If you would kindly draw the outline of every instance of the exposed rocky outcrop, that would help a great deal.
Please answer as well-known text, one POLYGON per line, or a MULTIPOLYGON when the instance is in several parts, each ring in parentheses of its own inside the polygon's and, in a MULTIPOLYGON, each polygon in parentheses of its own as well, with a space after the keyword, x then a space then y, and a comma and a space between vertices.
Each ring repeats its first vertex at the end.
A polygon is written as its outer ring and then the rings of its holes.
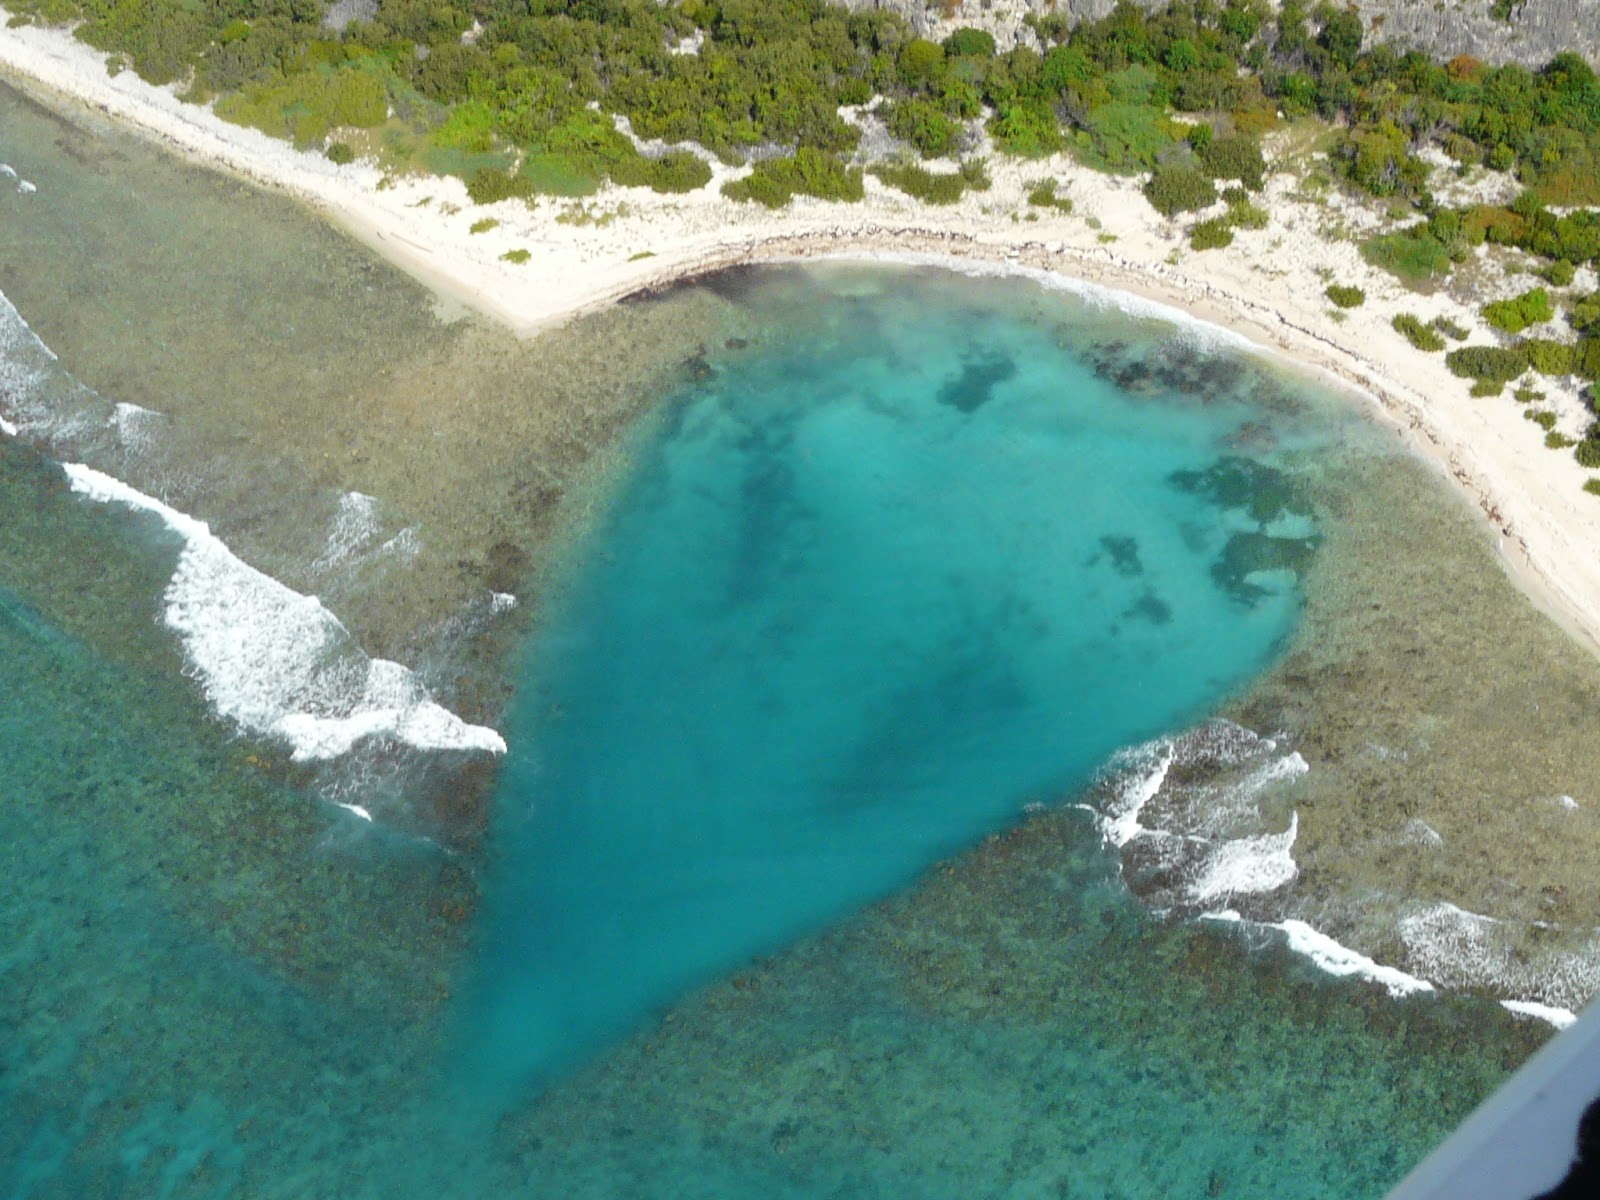
MULTIPOLYGON (((1562 50, 1574 50, 1600 63, 1600 0, 1525 0, 1506 21, 1491 15, 1492 0, 1353 0, 1372 36, 1406 49, 1417 48, 1443 59, 1466 53, 1494 63, 1516 61, 1535 67, 1562 50)), ((968 26, 990 30, 1003 50, 1019 42, 1033 44, 1033 32, 1022 23, 1028 14, 1066 14, 1077 20, 1101 18, 1112 10, 1117 0, 836 0, 852 9, 889 9, 903 13, 922 34, 940 39, 957 27, 968 26)), ((1168 0, 1132 0, 1149 10, 1164 7, 1168 0)))

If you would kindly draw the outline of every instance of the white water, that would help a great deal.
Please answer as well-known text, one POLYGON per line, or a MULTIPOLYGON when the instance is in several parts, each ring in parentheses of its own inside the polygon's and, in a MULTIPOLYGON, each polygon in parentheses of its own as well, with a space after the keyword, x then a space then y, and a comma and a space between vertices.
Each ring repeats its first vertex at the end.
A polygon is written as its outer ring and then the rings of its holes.
POLYGON ((344 626, 313 597, 300 594, 238 559, 204 524, 90 467, 70 463, 64 467, 73 489, 100 503, 118 504, 155 515, 185 541, 178 565, 164 595, 166 624, 180 635, 192 671, 215 710, 245 730, 289 743, 294 761, 325 760, 343 755, 364 739, 386 737, 425 750, 455 750, 503 753, 506 745, 496 730, 468 724, 432 700, 411 671, 397 663, 366 657, 344 626))
POLYGON ((1291 919, 1280 922, 1248 922, 1232 909, 1203 914, 1202 920, 1247 924, 1255 927, 1275 929, 1285 934, 1289 948, 1311 960, 1320 969, 1334 976, 1353 976, 1381 984, 1394 997, 1437 990, 1430 981, 1382 964, 1345 946, 1302 921, 1291 919))

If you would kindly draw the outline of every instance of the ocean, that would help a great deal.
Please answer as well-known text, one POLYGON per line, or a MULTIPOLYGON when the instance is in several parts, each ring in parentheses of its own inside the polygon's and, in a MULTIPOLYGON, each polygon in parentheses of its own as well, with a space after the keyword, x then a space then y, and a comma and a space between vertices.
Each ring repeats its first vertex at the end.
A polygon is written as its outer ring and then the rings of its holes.
POLYGON ((0 945, 0 1182, 6 1196, 1380 1196, 1551 1032, 1498 1000, 1578 1007, 1595 991, 1589 723, 1600 670, 1513 587, 1471 512, 1354 400, 1260 357, 1225 332, 1100 291, 909 264, 845 263, 725 271, 522 343, 439 301, 290 203, 178 163, 115 129, 0 89, 0 155, 34 190, 0 191, 0 945))

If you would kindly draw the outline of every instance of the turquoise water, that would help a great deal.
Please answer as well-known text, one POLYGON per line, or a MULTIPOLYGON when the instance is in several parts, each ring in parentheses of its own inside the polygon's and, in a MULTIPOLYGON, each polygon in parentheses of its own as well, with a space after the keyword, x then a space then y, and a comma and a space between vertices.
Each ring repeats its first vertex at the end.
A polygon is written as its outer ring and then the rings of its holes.
POLYGON ((673 399, 532 655, 510 724, 519 745, 504 778, 481 1007, 468 1018, 485 1072, 540 1077, 582 1056, 676 994, 910 883, 925 867, 1018 818, 1027 802, 1052 803, 1076 792, 1111 751, 1194 719, 1262 667, 1291 628, 1297 604, 1292 573, 1269 568, 1308 547, 1309 524, 1292 521, 1281 539, 1259 533, 1278 513, 1281 475, 1229 448, 1260 412, 1240 398, 1123 393, 1050 328, 968 300, 958 283, 931 273, 876 286, 875 277, 845 270, 786 297, 790 327, 768 341, 718 354, 705 381, 673 399), (1237 475, 1235 492, 1203 483, 1237 475))
POLYGON ((1153 918, 1129 898, 1076 792, 1115 747, 1202 716, 1264 668, 1292 633, 1323 522, 1297 481, 1330 446, 1359 436, 1338 413, 1194 335, 1017 283, 855 267, 717 279, 743 333, 705 349, 636 437, 612 502, 575 546, 524 664, 487 852, 481 861, 369 825, 287 785, 266 752, 211 715, 158 616, 178 545, 157 521, 76 497, 41 454, 0 439, 0 1197, 765 1197, 1378 1196, 1540 1040, 1490 1003, 1455 998, 1394 1001, 1375 988, 1329 979, 1270 941, 1153 918))

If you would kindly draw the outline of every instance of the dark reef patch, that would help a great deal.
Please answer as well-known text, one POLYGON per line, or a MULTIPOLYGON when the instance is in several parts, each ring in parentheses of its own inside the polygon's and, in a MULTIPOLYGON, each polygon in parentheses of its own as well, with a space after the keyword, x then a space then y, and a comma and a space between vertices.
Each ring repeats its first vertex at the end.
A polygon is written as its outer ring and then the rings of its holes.
POLYGON ((1014 360, 1004 355, 988 354, 978 358, 966 360, 960 374, 941 388, 938 397, 940 403, 968 414, 974 413, 993 399, 993 389, 1017 375, 1017 366, 1014 360))

